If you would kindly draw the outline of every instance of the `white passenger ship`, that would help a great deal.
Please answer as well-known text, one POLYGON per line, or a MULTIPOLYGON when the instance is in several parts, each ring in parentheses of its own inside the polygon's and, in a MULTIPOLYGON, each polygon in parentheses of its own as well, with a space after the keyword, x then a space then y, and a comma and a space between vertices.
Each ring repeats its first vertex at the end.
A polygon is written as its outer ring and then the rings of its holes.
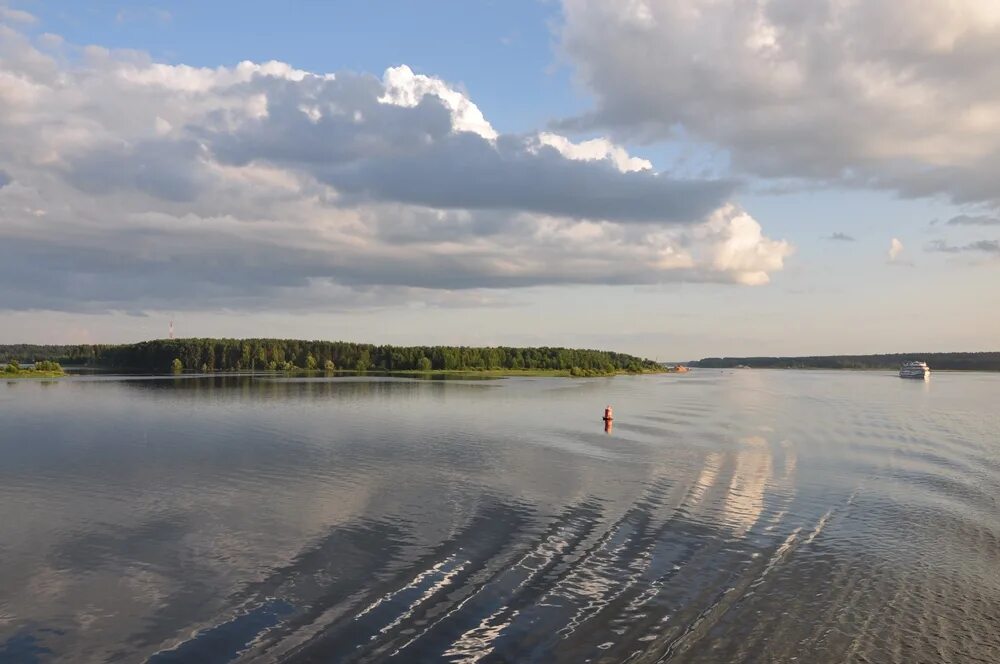
POLYGON ((903 364, 900 369, 899 374, 900 378, 924 379, 929 377, 930 370, 927 364, 922 361, 908 361, 903 364))

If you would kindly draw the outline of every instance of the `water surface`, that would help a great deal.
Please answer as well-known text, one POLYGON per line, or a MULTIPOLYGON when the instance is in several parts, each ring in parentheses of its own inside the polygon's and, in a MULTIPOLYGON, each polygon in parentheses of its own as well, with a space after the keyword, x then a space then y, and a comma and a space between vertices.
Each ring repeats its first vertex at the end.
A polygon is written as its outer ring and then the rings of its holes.
POLYGON ((926 384, 879 372, 697 370, 685 375, 575 379, 428 381, 381 378, 294 379, 82 377, 48 382, 0 381, 0 662, 453 661, 534 662, 999 662, 1000 653, 1000 375, 938 372, 926 384), (615 427, 606 434, 600 416, 608 403, 615 407, 615 427))

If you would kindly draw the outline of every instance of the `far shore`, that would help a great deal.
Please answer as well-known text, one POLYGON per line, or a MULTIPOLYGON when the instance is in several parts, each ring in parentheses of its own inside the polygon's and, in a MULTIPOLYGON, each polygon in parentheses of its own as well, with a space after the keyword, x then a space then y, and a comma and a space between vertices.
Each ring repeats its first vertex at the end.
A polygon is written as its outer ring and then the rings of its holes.
POLYGON ((701 368, 726 369, 744 368, 866 370, 898 370, 902 364, 908 361, 925 361, 932 371, 948 370, 969 371, 1000 371, 1000 351, 982 351, 964 352, 917 352, 856 355, 774 356, 712 357, 690 362, 689 366, 701 368))
MULTIPOLYGON (((521 377, 574 378, 630 376, 685 372, 686 368, 664 367, 662 370, 648 370, 640 372, 620 371, 606 373, 596 372, 574 372, 570 369, 465 369, 420 371, 416 370, 372 370, 361 372, 349 369, 332 371, 296 369, 286 371, 281 370, 233 371, 151 372, 136 370, 135 375, 174 377, 235 376, 284 377, 372 377, 385 376, 408 377, 441 377, 500 378, 521 377)), ((78 366, 67 366, 68 371, 35 371, 23 369, 16 373, 0 373, 0 378, 55 378, 92 373, 122 373, 128 376, 132 371, 106 367, 78 366)))

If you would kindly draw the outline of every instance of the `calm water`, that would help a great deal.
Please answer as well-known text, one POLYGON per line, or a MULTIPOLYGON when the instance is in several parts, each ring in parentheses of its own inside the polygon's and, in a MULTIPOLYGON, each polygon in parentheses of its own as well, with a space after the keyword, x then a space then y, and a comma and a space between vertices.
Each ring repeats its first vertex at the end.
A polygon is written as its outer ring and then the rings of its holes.
POLYGON ((927 384, 877 372, 701 371, 685 375, 583 380, 413 381, 398 379, 97 378, 0 383, 0 662, 448 661, 569 662, 1000 662, 1000 375, 936 373, 927 384), (616 406, 614 430, 606 434, 599 416, 607 402, 616 406))

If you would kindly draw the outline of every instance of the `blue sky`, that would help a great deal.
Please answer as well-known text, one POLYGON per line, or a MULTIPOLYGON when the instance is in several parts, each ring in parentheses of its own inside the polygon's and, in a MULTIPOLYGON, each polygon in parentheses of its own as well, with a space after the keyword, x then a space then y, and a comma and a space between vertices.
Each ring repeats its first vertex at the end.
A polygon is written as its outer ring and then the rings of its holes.
POLYGON ((670 360, 705 356, 995 349, 1000 335, 1000 176, 1000 86, 990 74, 998 53, 974 49, 975 39, 1000 34, 1000 14, 972 0, 919 5, 935 22, 915 21, 909 4, 864 0, 849 7, 824 0, 789 5, 771 0, 691 11, 695 1, 336 2, 84 3, 0 0, 0 94, 8 94, 8 111, 0 113, 0 233, 9 256, 0 255, 0 342, 111 342, 163 336, 171 319, 181 335, 339 338, 388 343, 540 344, 607 347, 670 360))
POLYGON ((245 2, 177 2, 160 4, 111 2, 23 4, 41 18, 39 29, 58 33, 73 43, 144 50, 160 61, 210 67, 233 65, 242 60, 279 60, 313 72, 355 71, 380 73, 388 67, 404 64, 464 87, 480 107, 488 110, 501 131, 519 132, 535 130, 552 119, 573 114, 586 107, 585 91, 573 89, 570 67, 554 56, 552 27, 558 20, 559 4, 532 0, 481 2, 439 1, 430 5, 404 1, 341 2, 295 1, 280 4, 253 0, 245 2))

